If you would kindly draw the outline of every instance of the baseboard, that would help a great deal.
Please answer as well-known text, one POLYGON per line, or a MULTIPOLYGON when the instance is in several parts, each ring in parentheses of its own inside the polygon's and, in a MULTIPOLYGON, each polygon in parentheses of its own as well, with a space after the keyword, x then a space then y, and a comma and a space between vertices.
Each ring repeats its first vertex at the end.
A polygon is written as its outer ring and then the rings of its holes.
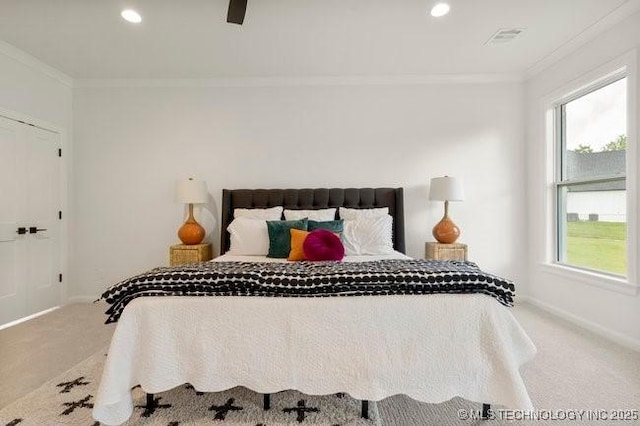
POLYGON ((556 307, 529 296, 519 296, 519 303, 528 303, 548 313, 560 318, 618 344, 638 352, 640 352, 640 341, 629 337, 622 334, 609 328, 605 327, 556 307))
POLYGON ((55 306, 57 307, 50 308, 40 312, 18 319, 2 325, 0 325, 0 330, 14 326, 27 321, 38 317, 48 313, 56 310, 60 308, 60 306, 55 306))
POLYGON ((91 303, 99 299, 99 296, 88 296, 84 295, 86 296, 77 296, 69 297, 67 300, 67 304, 82 303, 91 303))

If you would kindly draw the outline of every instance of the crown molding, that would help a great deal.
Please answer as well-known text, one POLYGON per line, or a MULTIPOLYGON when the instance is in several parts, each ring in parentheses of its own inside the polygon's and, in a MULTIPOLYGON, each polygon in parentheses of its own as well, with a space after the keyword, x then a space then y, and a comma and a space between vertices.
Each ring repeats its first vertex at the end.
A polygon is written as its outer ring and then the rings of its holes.
POLYGON ((590 41, 640 10, 640 0, 628 0, 603 17, 599 19, 582 31, 558 47, 553 51, 540 59, 524 71, 525 79, 529 79, 533 77, 556 63, 590 41))
POLYGON ((308 77, 251 77, 229 78, 186 78, 174 79, 170 78, 134 79, 74 79, 74 87, 80 88, 153 87, 262 87, 317 86, 349 86, 372 85, 419 85, 442 84, 470 84, 516 82, 524 82, 524 76, 520 74, 440 74, 436 75, 408 75, 386 76, 336 76, 326 77, 322 76, 308 77))
POLYGON ((33 56, 1 40, 0 41, 0 53, 48 76, 69 87, 73 87, 73 78, 59 70, 45 63, 33 56))

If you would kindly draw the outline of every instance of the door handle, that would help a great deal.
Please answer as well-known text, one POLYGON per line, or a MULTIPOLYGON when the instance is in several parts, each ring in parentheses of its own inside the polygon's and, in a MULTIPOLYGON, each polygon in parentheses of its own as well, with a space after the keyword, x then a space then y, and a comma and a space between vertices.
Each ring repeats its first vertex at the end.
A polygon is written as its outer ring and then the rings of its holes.
POLYGON ((22 235, 27 233, 27 231, 26 227, 19 227, 16 232, 17 234, 22 235))
POLYGON ((29 232, 30 234, 34 234, 40 231, 45 231, 47 230, 46 228, 40 229, 42 228, 33 227, 29 227, 29 232))

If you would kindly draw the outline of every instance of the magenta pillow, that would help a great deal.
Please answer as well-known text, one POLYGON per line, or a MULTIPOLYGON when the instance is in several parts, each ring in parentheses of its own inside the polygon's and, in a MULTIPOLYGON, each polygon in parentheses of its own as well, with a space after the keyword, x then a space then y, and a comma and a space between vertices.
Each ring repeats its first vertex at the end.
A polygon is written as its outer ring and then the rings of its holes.
POLYGON ((311 231, 304 241, 303 246, 304 255, 307 260, 317 261, 324 260, 334 260, 338 261, 343 259, 345 251, 344 247, 338 236, 329 230, 321 229, 311 231))

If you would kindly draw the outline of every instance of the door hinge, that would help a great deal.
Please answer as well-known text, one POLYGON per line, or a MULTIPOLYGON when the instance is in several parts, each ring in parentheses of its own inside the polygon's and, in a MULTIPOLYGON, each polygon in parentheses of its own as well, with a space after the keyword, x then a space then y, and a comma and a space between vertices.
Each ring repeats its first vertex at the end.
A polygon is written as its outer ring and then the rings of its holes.
POLYGON ((59 220, 63 219, 62 218, 62 211, 60 211, 58 212, 59 220))
POLYGON ((58 150, 58 156, 61 157, 62 155, 62 150, 60 147, 58 150))
POLYGON ((62 273, 60 273, 59 276, 59 281, 61 284, 62 280, 62 273))

